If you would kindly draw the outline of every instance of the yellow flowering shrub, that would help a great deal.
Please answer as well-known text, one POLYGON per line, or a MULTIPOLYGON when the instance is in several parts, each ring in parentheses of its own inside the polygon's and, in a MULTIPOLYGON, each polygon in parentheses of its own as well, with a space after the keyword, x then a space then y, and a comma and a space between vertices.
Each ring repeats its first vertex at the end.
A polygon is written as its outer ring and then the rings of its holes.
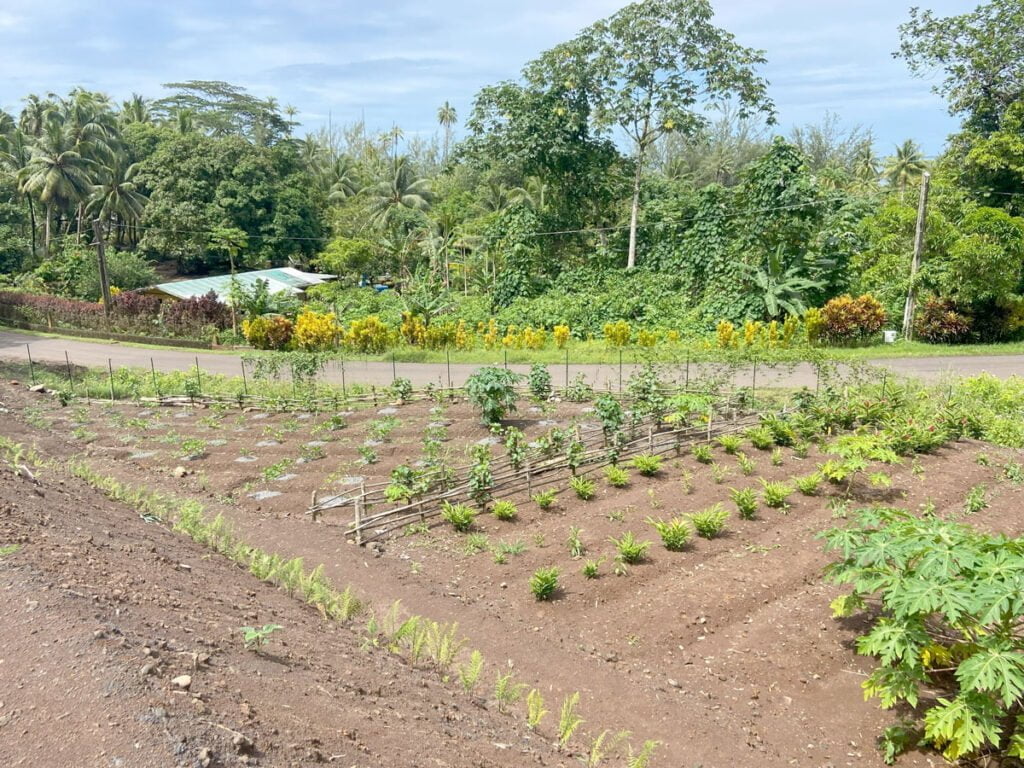
POLYGON ((393 339, 388 327, 374 314, 361 320, 355 320, 350 324, 344 337, 345 344, 350 348, 358 352, 369 353, 379 353, 385 351, 390 345, 393 339))
POLYGON ((340 329, 333 313, 321 313, 308 309, 303 309, 295 321, 292 333, 292 344, 298 349, 309 351, 322 351, 330 349, 336 345, 340 329))
POLYGON ((719 348, 726 349, 736 346, 736 330, 734 324, 725 320, 721 320, 717 325, 716 333, 717 345, 719 348))
POLYGON ((256 349, 280 350, 285 348, 291 339, 293 331, 293 324, 288 318, 276 315, 274 316, 260 316, 243 321, 242 331, 247 342, 256 349))
POLYGON ((558 349, 564 349, 570 338, 570 328, 566 325, 555 325, 552 334, 555 342, 558 349))
POLYGON ((632 336, 632 330, 630 324, 622 319, 614 323, 606 323, 603 327, 603 334, 605 339, 611 346, 618 347, 623 347, 628 345, 632 336))
POLYGON ((643 329, 638 331, 636 339, 638 346, 645 347, 653 347, 657 341, 657 334, 643 329))
POLYGON ((402 319, 399 331, 402 337, 409 345, 418 346, 423 346, 425 341, 426 333, 426 327, 421 317, 409 312, 402 312, 402 319))

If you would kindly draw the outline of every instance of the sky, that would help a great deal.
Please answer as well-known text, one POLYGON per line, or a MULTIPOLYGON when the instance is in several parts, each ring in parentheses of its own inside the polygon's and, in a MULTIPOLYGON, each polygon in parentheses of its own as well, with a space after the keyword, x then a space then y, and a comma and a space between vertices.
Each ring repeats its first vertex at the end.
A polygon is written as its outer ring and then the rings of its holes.
MULTIPOLYGON (((482 0, 160 0, 107 0, 86 13, 73 0, 0 0, 0 107, 15 113, 28 93, 64 92, 77 85, 106 92, 120 102, 136 91, 148 97, 164 96, 163 83, 192 79, 225 80, 297 108, 298 135, 328 123, 341 124, 364 118, 371 130, 400 125, 407 136, 437 132, 436 109, 447 99, 465 119, 478 88, 505 79, 515 79, 524 62, 626 4, 623 0, 517 0, 499 3, 482 0)), ((786 133, 794 126, 818 122, 829 110, 846 125, 872 129, 879 154, 891 154, 895 144, 914 137, 928 155, 937 154, 957 124, 927 81, 911 77, 904 63, 890 55, 898 46, 898 25, 907 19, 910 3, 888 0, 713 0, 717 24, 735 34, 740 44, 763 49, 769 62, 763 70, 779 113, 778 132, 786 133)), ((970 11, 978 0, 912 0, 944 16, 970 11)))

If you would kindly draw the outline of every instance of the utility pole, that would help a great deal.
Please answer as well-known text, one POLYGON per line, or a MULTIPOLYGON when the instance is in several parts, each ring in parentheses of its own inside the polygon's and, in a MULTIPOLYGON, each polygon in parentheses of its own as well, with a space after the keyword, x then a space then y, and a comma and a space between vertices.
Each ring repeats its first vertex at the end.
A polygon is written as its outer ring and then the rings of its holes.
POLYGON ((911 266, 909 287, 905 307, 902 330, 904 338, 908 341, 912 340, 917 291, 916 278, 919 268, 924 245, 928 196, 929 196, 930 176, 929 172, 923 172, 916 227, 913 256, 911 266))
POLYGON ((94 219, 92 223, 93 230, 96 240, 95 244, 97 248, 98 266, 99 276, 101 288, 101 292, 105 315, 109 318, 111 301, 109 281, 105 256, 105 246, 103 234, 102 224, 99 219, 94 219))

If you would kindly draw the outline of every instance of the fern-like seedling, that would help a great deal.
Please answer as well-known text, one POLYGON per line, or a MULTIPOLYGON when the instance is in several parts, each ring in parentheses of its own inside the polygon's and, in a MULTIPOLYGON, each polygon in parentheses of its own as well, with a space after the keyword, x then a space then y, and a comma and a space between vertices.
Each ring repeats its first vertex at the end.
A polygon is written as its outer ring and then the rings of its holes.
POLYGON ((730 489, 730 498, 736 506, 740 518, 746 520, 751 520, 755 518, 759 506, 757 496, 754 490, 750 488, 742 489, 730 489))
POLYGON ((709 508, 690 516, 692 525, 699 536, 709 539, 719 536, 725 528, 725 523, 729 515, 728 511, 723 508, 721 504, 716 504, 709 508))
POLYGON ((584 721, 578 714, 576 710, 579 702, 580 696, 578 692, 574 692, 571 696, 567 697, 563 702, 560 713, 558 740, 559 749, 564 749, 575 732, 584 721))

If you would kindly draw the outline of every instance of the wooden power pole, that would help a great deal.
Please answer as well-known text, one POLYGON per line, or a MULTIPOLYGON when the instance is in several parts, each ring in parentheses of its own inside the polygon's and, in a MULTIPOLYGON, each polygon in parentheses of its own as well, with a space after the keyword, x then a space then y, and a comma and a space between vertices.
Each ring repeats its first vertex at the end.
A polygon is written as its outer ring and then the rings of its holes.
POLYGON ((105 246, 103 234, 102 224, 99 219, 95 219, 92 223, 94 233, 96 241, 99 275, 101 288, 101 292, 105 315, 109 317, 111 300, 109 281, 105 256, 105 246))
POLYGON ((913 338, 914 317, 916 309, 916 297, 917 293, 916 278, 920 265, 924 244, 926 225, 926 219, 930 182, 930 173, 923 172, 916 226, 914 246, 910 275, 910 280, 905 307, 902 332, 905 339, 909 341, 913 338))

